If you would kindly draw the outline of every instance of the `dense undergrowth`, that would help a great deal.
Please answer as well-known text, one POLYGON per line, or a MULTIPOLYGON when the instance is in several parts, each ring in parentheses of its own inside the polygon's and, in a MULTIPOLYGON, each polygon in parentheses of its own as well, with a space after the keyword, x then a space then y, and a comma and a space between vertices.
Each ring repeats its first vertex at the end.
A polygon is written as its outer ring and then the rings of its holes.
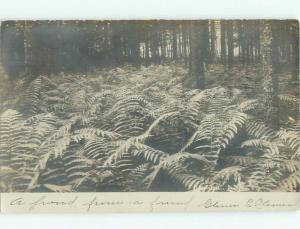
MULTIPOLYGON (((0 188, 1 192, 24 191, 55 191, 59 192, 78 191, 269 191, 299 191, 300 181, 300 144, 298 112, 298 98, 292 93, 282 93, 278 96, 280 101, 280 130, 274 130, 263 121, 263 94, 257 82, 249 83, 246 77, 253 78, 245 71, 241 82, 233 81, 231 88, 221 82, 228 82, 227 78, 213 80, 214 73, 208 69, 206 77, 208 86, 206 90, 192 89, 186 79, 188 74, 182 67, 175 65, 157 65, 138 69, 128 66, 107 70, 102 70, 88 76, 82 75, 66 75, 62 74, 50 77, 40 76, 30 83, 20 80, 14 83, 14 96, 1 103, 0 118, 0 188)), ((229 76, 238 74, 231 70, 229 76)))

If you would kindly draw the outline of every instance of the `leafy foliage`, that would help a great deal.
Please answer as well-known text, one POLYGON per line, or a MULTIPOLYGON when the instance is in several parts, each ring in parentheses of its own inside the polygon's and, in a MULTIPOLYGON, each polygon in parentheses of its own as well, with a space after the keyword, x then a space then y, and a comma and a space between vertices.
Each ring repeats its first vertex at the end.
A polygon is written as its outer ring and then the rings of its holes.
MULTIPOLYGON (((203 90, 193 90, 184 86, 184 79, 187 73, 176 66, 157 65, 137 69, 127 66, 108 71, 101 71, 88 77, 72 75, 58 75, 50 78, 43 76, 37 78, 26 86, 19 94, 18 106, 13 106, 0 114, 0 191, 50 191, 59 192, 82 191, 277 191, 298 191, 300 184, 300 143, 298 126, 294 121, 278 131, 267 125, 261 119, 262 110, 260 96, 250 100, 239 90, 217 86, 203 90)), ((280 100, 291 101, 290 97, 281 95, 280 100)))

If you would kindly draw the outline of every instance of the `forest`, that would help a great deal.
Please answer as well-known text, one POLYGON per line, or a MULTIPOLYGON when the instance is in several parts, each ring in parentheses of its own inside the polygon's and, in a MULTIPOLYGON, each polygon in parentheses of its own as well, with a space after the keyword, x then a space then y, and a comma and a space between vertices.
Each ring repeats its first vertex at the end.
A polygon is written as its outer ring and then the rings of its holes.
POLYGON ((156 191, 241 192, 300 191, 299 55, 299 22, 295 20, 169 20, 63 21, 1 21, 0 70, 0 192, 139 192, 156 191))

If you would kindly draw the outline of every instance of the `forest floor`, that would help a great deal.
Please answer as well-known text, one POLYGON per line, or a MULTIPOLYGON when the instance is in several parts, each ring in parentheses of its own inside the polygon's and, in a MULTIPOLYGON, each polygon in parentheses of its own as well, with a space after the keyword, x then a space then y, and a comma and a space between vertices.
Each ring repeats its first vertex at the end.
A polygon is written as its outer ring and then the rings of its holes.
MULTIPOLYGON (((242 90, 251 96, 263 92, 263 77, 261 74, 260 66, 258 64, 242 65, 234 65, 231 70, 227 68, 222 64, 209 64, 206 69, 205 76, 205 83, 207 88, 218 86, 222 86, 230 88, 236 88, 242 90)), ((189 79, 188 74, 188 67, 180 63, 169 63, 165 65, 155 65, 147 67, 142 66, 139 70, 129 66, 122 67, 117 69, 129 70, 135 72, 135 74, 142 76, 145 69, 151 69, 146 74, 156 74, 160 71, 161 66, 170 67, 168 68, 173 69, 176 71, 172 71, 172 75, 164 76, 170 78, 179 76, 183 76, 188 80, 187 86, 193 88, 195 87, 194 79, 189 79)), ((286 69, 282 69, 278 74, 279 82, 279 94, 290 94, 295 96, 299 96, 299 82, 293 78, 292 73, 286 69)), ((5 72, 4 68, 0 65, 0 98, 4 98, 12 92, 10 86, 9 78, 5 72)), ((103 74, 107 75, 109 72, 113 71, 113 68, 96 69, 92 72, 88 73, 88 75, 103 74)), ((171 71, 170 69, 167 73, 171 71)))
POLYGON ((290 72, 279 73, 280 119, 282 129, 276 130, 264 123, 263 114, 265 113, 263 79, 257 66, 235 66, 230 71, 221 65, 207 65, 205 90, 195 89, 187 69, 182 64, 167 64, 136 68, 131 66, 98 69, 88 74, 59 74, 51 76, 40 76, 31 82, 20 79, 12 83, 2 74, 0 90, 1 94, 0 126, 0 176, 5 178, 0 182, 0 191, 148 191, 183 191, 187 190, 208 191, 292 191, 299 190, 300 170, 300 147, 298 110, 299 104, 297 82, 292 82, 290 72), (8 140, 16 143, 7 144, 8 140))

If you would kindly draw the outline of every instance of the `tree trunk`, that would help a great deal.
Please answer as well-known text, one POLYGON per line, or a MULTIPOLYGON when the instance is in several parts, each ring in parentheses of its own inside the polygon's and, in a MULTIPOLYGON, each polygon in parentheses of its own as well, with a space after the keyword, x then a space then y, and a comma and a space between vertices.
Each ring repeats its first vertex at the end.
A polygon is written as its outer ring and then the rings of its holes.
POLYGON ((176 25, 173 25, 172 40, 172 55, 173 59, 177 59, 178 55, 177 44, 177 36, 176 25))
POLYGON ((33 45, 32 36, 32 22, 25 21, 24 24, 24 51, 25 55, 24 59, 25 67, 25 73, 28 74, 32 74, 33 70, 32 68, 33 64, 33 53, 32 49, 34 44, 33 45))
POLYGON ((256 39, 255 43, 256 49, 256 60, 257 62, 260 61, 260 55, 261 51, 260 48, 261 50, 260 45, 260 21, 258 20, 255 25, 256 29, 256 39))
POLYGON ((188 44, 187 45, 188 41, 188 36, 189 32, 187 28, 187 23, 184 23, 183 26, 182 31, 183 41, 182 39, 183 47, 183 53, 185 65, 186 67, 188 64, 188 52, 187 48, 188 44))
POLYGON ((267 21, 262 24, 261 39, 261 49, 262 53, 261 60, 261 72, 264 79, 264 84, 265 102, 264 100, 265 111, 264 118, 266 123, 275 129, 279 129, 279 122, 278 99, 278 81, 277 76, 274 71, 274 59, 275 61, 274 54, 275 56, 274 49, 274 37, 272 37, 272 23, 269 21, 267 21))
POLYGON ((210 25, 211 29, 210 27, 211 32, 210 41, 210 62, 213 63, 216 61, 216 36, 215 25, 215 21, 213 20, 212 19, 210 25))
POLYGON ((231 69, 233 65, 234 52, 233 35, 233 25, 232 21, 227 21, 227 29, 228 45, 228 67, 231 69))
POLYGON ((299 24, 296 20, 293 24, 292 22, 292 29, 291 27, 292 33, 291 31, 292 43, 291 41, 292 50, 291 59, 292 57, 291 64, 293 81, 298 82, 299 78, 299 24))
POLYGON ((192 22, 191 31, 190 45, 191 55, 190 68, 190 72, 191 76, 195 78, 196 82, 196 88, 203 89, 205 88, 204 63, 203 47, 201 47, 201 46, 203 39, 202 39, 204 28, 203 24, 197 22, 192 22))
POLYGON ((225 27, 226 23, 223 19, 221 22, 221 61, 225 66, 226 64, 226 55, 227 57, 226 48, 226 35, 225 33, 226 29, 225 27))

